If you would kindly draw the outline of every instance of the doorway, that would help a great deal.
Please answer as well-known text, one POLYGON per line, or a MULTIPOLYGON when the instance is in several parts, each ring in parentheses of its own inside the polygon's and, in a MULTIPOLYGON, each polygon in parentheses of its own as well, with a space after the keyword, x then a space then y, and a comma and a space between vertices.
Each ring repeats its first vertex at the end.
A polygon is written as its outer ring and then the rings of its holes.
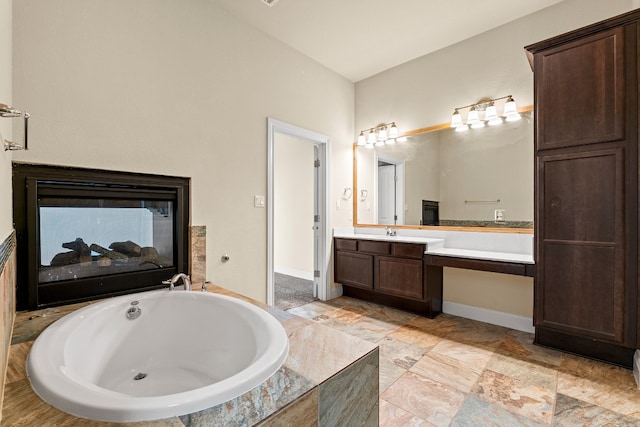
POLYGON ((328 137, 305 129, 269 118, 268 123, 268 189, 267 193, 268 229, 267 304, 286 309, 309 302, 316 298, 326 301, 328 292, 328 259, 327 248, 330 248, 327 232, 328 216, 327 190, 328 186, 328 137))
POLYGON ((379 153, 376 157, 376 187, 377 213, 376 223, 386 225, 403 225, 405 208, 404 205, 404 161, 383 153, 379 153))

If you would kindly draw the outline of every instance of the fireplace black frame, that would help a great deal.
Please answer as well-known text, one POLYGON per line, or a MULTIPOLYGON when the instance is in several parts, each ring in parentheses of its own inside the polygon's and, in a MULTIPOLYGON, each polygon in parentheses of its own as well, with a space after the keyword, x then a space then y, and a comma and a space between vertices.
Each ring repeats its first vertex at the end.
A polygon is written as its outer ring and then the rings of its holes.
POLYGON ((154 289, 163 288, 162 281, 179 272, 188 272, 189 267, 190 237, 189 229, 190 215, 190 178, 126 172, 13 162, 13 211, 16 234, 17 270, 16 302, 18 310, 29 310, 154 289), (38 209, 38 197, 41 192, 51 194, 56 188, 86 197, 95 194, 96 199, 107 194, 132 199, 156 195, 174 200, 174 231, 173 266, 154 269, 61 281, 47 284, 39 284, 38 209))

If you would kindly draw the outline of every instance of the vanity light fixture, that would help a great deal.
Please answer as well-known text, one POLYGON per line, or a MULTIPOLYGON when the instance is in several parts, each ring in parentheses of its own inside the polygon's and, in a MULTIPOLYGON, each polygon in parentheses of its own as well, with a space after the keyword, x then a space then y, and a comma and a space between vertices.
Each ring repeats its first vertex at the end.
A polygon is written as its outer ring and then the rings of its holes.
POLYGON ((505 96, 492 99, 483 99, 477 102, 477 103, 455 108, 451 120, 450 127, 455 128, 456 131, 464 131, 470 128, 482 128, 487 124, 493 126, 503 123, 503 119, 508 122, 518 121, 521 118, 512 95, 505 96), (504 104, 502 117, 498 115, 495 101, 506 99, 504 104), (466 124, 465 124, 459 111, 469 107, 466 124), (481 112, 485 112, 483 118, 479 118, 481 112))
POLYGON ((371 148, 374 146, 382 146, 395 143, 396 141, 400 142, 398 127, 394 121, 389 123, 384 123, 368 129, 362 130, 359 135, 357 141, 357 146, 364 146, 371 148))

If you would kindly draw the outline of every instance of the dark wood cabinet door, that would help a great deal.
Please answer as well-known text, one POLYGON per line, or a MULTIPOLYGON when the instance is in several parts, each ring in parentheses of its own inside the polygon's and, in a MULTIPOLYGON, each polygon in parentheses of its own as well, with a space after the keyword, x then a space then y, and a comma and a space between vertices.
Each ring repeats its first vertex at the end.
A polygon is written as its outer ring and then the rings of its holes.
POLYGON ((625 45, 624 28, 618 27, 575 40, 544 51, 536 55, 534 63, 536 132, 537 149, 541 150, 623 140, 625 136, 625 45))
POLYGON ((378 291, 404 297, 421 300, 424 300, 423 271, 423 265, 422 260, 409 259, 384 256, 377 256, 375 259, 375 280, 374 289, 378 291))
POLYGON ((336 282, 366 289, 373 289, 373 256, 355 253, 340 251, 335 251, 335 266, 334 279, 336 282))
POLYGON ((629 314, 625 292, 625 150, 621 147, 608 149, 576 152, 538 157, 538 223, 537 249, 538 271, 535 290, 536 325, 580 336, 621 344, 625 344, 625 316, 629 314))

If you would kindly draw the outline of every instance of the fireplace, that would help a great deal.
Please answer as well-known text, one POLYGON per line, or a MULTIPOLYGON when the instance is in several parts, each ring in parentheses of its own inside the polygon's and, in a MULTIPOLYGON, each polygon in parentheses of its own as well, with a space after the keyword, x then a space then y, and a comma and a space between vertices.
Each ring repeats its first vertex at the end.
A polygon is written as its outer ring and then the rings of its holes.
POLYGON ((159 288, 162 282, 178 272, 187 272, 189 263, 189 178, 17 163, 13 163, 14 224, 16 229, 18 262, 17 309, 33 309, 159 288))

